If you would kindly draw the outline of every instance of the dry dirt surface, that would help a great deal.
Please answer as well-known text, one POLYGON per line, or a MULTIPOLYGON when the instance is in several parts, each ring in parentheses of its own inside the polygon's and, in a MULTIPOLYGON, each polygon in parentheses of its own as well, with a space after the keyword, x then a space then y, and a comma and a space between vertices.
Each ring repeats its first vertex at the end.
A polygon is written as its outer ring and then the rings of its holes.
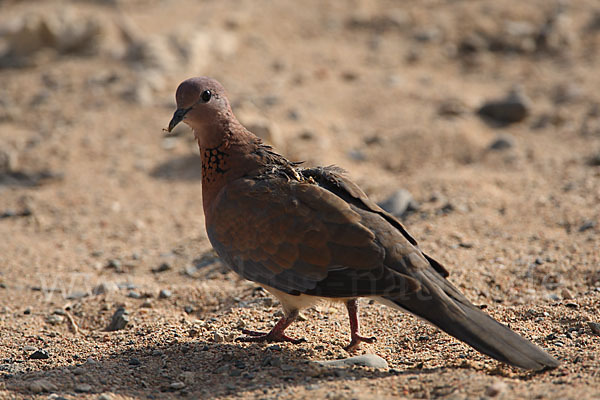
POLYGON ((560 1, 431 0, 383 1, 156 0, 0 1, 0 398, 96 399, 165 398, 320 398, 339 399, 434 398, 573 399, 600 398, 600 40, 600 5, 596 0, 560 1), (290 335, 307 338, 301 345, 236 343, 241 328, 269 329, 280 315, 279 306, 263 290, 228 271, 213 254, 204 229, 198 151, 191 131, 182 124, 171 138, 162 133, 174 111, 174 90, 184 78, 209 74, 225 84, 239 119, 288 157, 312 165, 340 165, 378 203, 397 195, 393 208, 423 248, 448 267, 451 281, 493 316, 542 347, 563 363, 558 369, 535 374, 503 366, 416 319, 364 299, 360 313, 363 333, 379 338, 358 353, 375 353, 387 361, 389 368, 325 368, 314 361, 344 358, 349 332, 345 310, 338 304, 323 304, 305 311, 303 320, 289 328, 290 335), (413 195, 410 211, 405 212, 400 188, 413 195))

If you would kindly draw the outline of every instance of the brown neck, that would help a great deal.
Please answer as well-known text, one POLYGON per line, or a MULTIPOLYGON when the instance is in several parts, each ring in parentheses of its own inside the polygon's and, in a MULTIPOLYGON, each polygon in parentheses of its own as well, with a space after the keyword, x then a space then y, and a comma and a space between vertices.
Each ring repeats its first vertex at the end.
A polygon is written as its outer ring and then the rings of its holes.
POLYGON ((227 183, 239 178, 260 167, 259 158, 255 152, 259 145, 260 140, 255 136, 240 126, 236 128, 235 134, 230 134, 225 136, 221 143, 213 147, 209 147, 203 143, 199 143, 202 165, 202 183, 203 205, 206 214, 208 204, 214 204, 213 200, 227 183), (231 162, 235 159, 235 163, 231 162))

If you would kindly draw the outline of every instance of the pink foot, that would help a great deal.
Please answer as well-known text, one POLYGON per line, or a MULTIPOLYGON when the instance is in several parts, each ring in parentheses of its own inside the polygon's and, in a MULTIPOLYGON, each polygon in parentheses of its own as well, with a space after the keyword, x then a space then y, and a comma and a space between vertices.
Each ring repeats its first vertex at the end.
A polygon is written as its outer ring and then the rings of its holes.
POLYGON ((303 338, 297 339, 291 338, 284 334, 285 329, 298 317, 298 311, 294 310, 287 316, 282 317, 278 322, 271 330, 270 332, 260 332, 244 329, 243 328, 242 333, 249 336, 237 338, 236 340, 246 342, 289 342, 294 344, 298 344, 307 341, 303 338))
POLYGON ((358 311, 358 303, 357 299, 351 299, 346 302, 346 305, 349 317, 351 336, 351 340, 350 344, 343 348, 348 352, 352 352, 357 350, 361 342, 372 343, 376 341, 376 337, 364 337, 359 334, 359 323, 357 311, 358 311))
POLYGON ((289 342, 294 344, 298 344, 307 341, 303 338, 296 339, 288 336, 282 333, 273 331, 267 332, 260 332, 243 329, 242 333, 249 336, 237 338, 236 340, 244 342, 289 342))
POLYGON ((365 337, 357 334, 352 337, 350 344, 343 348, 348 352, 352 352, 357 351, 361 342, 369 343, 369 344, 373 343, 377 340, 375 336, 369 337, 365 337))

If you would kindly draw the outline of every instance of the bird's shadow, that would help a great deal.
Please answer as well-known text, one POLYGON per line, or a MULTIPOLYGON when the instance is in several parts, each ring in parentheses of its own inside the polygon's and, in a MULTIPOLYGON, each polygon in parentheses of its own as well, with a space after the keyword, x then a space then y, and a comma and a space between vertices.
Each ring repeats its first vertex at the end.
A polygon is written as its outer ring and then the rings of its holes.
POLYGON ((113 393, 125 396, 155 398, 167 397, 174 394, 204 398, 214 398, 258 390, 266 393, 271 390, 279 390, 299 386, 315 385, 322 381, 338 380, 349 381, 380 378, 406 374, 417 375, 440 373, 440 369, 400 371, 375 370, 356 367, 346 369, 320 367, 306 360, 306 349, 284 345, 278 346, 258 344, 244 345, 239 344, 215 343, 210 341, 180 342, 175 339, 169 343, 144 347, 103 355, 92 361, 81 361, 51 369, 28 371, 32 368, 23 364, 41 363, 45 361, 29 360, 22 362, 20 371, 4 371, 5 390, 18 394, 32 394, 32 382, 43 380, 54 385, 49 391, 62 396, 76 396, 83 386, 88 385, 89 393, 113 393))
POLYGON ((150 176, 157 179, 173 180, 174 179, 188 181, 200 181, 202 176, 201 171, 201 159, 199 155, 195 154, 190 154, 171 159, 156 166, 150 171, 150 176))
POLYGON ((37 171, 13 171, 0 173, 0 187, 4 186, 9 187, 37 187, 49 182, 61 180, 63 179, 63 174, 48 170, 39 170, 37 171))

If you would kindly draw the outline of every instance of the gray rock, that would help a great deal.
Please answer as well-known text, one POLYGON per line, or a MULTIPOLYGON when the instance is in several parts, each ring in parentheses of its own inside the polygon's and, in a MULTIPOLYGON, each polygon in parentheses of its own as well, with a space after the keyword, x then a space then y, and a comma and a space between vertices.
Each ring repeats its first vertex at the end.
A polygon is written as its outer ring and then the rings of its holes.
POLYGON ((384 201, 379 204, 379 206, 388 212, 397 217, 401 217, 412 211, 418 210, 419 205, 414 199, 411 193, 404 189, 399 189, 384 201))
POLYGON ((140 306, 142 308, 152 308, 153 306, 153 305, 152 301, 148 300, 144 301, 140 306))
POLYGON ((87 370, 82 367, 77 367, 72 371, 74 375, 81 375, 85 374, 86 371, 87 370))
POLYGON ((587 230, 595 228, 596 224, 597 225, 596 221, 592 220, 586 220, 579 228, 579 232, 583 232, 587 230))
POLYGON ((220 343, 225 341, 225 340, 224 336, 220 333, 215 331, 213 335, 213 339, 215 343, 220 343))
POLYGON ((438 114, 444 116, 456 116, 467 113, 467 108, 465 104, 461 100, 454 98, 450 98, 440 103, 438 110, 438 114))
POLYGON ((46 319, 46 322, 52 325, 59 325, 63 323, 64 321, 64 317, 60 315, 55 314, 51 314, 53 315, 49 315, 46 319))
POLYGON ((113 282, 103 282, 93 288, 92 292, 94 295, 98 295, 105 294, 118 291, 119 288, 117 284, 113 282))
POLYGON ((588 165, 593 166, 600 166, 600 152, 598 153, 593 155, 588 158, 588 165))
POLYGON ((264 366, 268 366, 281 367, 282 363, 282 362, 281 358, 273 355, 268 355, 263 359, 262 364, 264 366))
POLYGON ((123 272, 122 264, 120 260, 116 259, 109 259, 107 263, 106 268, 112 268, 117 272, 123 272))
POLYGON ((359 149, 353 149, 347 152, 348 157, 354 161, 356 161, 361 162, 366 160, 367 158, 366 154, 361 150, 359 149))
POLYGON ((92 391, 92 386, 86 383, 80 383, 75 386, 75 392, 82 393, 88 393, 92 391))
POLYGON ((184 388, 185 388, 186 384, 185 383, 180 381, 177 381, 170 384, 169 387, 174 390, 180 390, 184 388))
POLYGON ((358 12, 351 16, 346 22, 346 28, 354 30, 367 30, 379 33, 391 30, 400 30, 405 28, 410 22, 410 17, 407 13, 400 9, 391 9, 381 14, 371 14, 364 12, 358 12))
POLYGON ((388 364, 386 360, 374 354, 366 354, 358 356, 337 360, 319 361, 318 363, 323 366, 332 367, 340 367, 359 366, 376 368, 383 369, 388 369, 388 364))
POLYGON ((549 293, 547 297, 551 300, 556 301, 560 301, 560 297, 556 294, 552 293, 550 295, 549 293))
POLYGON ((162 289, 161 291, 160 289, 159 296, 158 294, 159 299, 167 299, 171 297, 172 296, 172 292, 170 290, 166 289, 162 289))
POLYGON ((565 300, 570 300, 574 299, 574 298, 571 292, 566 288, 564 288, 561 292, 562 298, 565 300))
POLYGON ((503 99, 496 100, 485 102, 478 111, 479 115, 504 123, 512 123, 519 122, 526 118, 530 113, 530 101, 525 95, 518 90, 513 90, 503 99))
POLYGON ((505 134, 501 134, 496 137, 492 142, 489 147, 490 150, 503 150, 514 147, 515 143, 514 144, 514 139, 511 135, 505 134))
POLYGON ((597 335, 600 335, 600 323, 599 323, 588 321, 588 325, 593 333, 597 335))
POLYGON ((485 395, 489 397, 495 397, 497 396, 506 390, 507 385, 503 382, 502 381, 498 381, 488 386, 485 390, 485 395))
POLYGON ((49 392, 53 392, 57 390, 57 387, 52 383, 45 379, 41 379, 30 382, 28 386, 29 390, 33 393, 49 392))
POLYGON ((139 292, 131 290, 127 295, 127 297, 135 299, 139 299, 143 297, 142 296, 139 292))
POLYGON ((76 300, 84 298, 90 295, 88 294, 90 293, 83 291, 74 291, 70 293, 66 296, 67 301, 68 300, 76 300))
POLYGON ((115 331, 119 330, 124 329, 127 324, 129 320, 128 312, 123 307, 119 307, 113 315, 110 323, 106 329, 106 331, 115 331))
POLYGON ((171 270, 171 265, 165 262, 164 262, 157 266, 157 267, 152 269, 152 272, 155 273, 159 273, 171 270))
POLYGON ((141 365, 141 361, 138 359, 134 357, 135 358, 131 358, 128 362, 129 365, 136 366, 141 365))

